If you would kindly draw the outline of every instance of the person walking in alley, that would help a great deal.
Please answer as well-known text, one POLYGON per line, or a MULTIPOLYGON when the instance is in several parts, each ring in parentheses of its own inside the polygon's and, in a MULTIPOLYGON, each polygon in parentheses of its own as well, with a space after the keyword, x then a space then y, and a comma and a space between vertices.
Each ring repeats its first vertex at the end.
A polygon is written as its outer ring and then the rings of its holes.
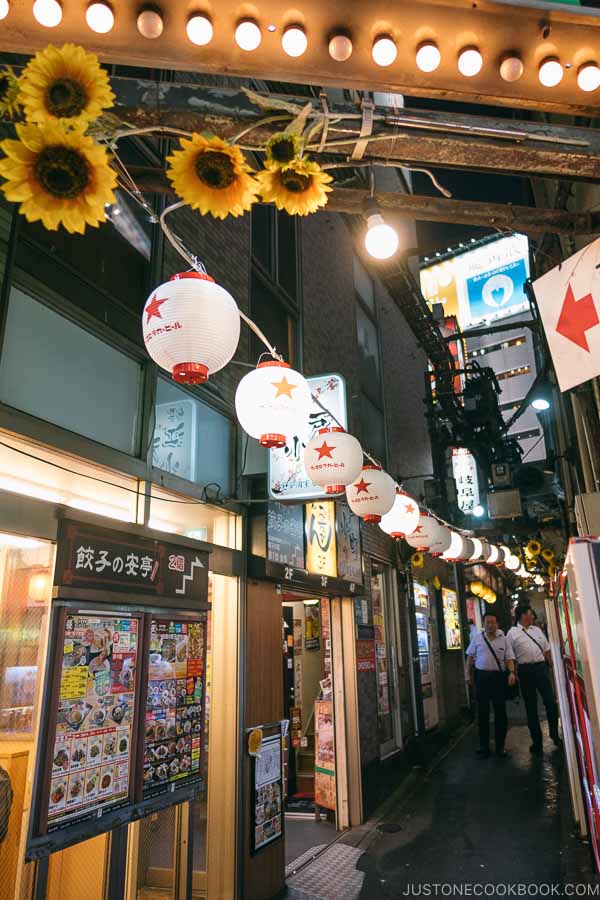
POLYGON ((507 691, 507 673, 508 669, 508 684, 515 685, 514 655, 505 635, 499 628, 496 616, 488 611, 484 618, 484 630, 474 635, 467 650, 467 679, 470 686, 473 682, 473 670, 475 677, 475 688, 478 710, 479 747, 477 754, 482 758, 489 758, 490 703, 494 708, 495 749, 496 755, 502 758, 506 757, 504 746, 508 726, 506 709, 507 691))
POLYGON ((546 709, 550 736, 556 746, 561 744, 558 728, 558 709, 550 676, 551 659, 549 642, 541 629, 533 624, 533 612, 531 606, 523 605, 515 609, 515 624, 508 632, 507 639, 517 664, 520 687, 526 708, 527 720, 532 742, 530 749, 533 754, 543 754, 543 738, 538 715, 537 693, 540 693, 546 709))

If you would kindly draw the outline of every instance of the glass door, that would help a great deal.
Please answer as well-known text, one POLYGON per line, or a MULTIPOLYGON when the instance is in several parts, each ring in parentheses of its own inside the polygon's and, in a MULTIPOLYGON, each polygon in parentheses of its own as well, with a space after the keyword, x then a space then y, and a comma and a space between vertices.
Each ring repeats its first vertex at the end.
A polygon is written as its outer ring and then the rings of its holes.
POLYGON ((421 684, 421 690, 425 727, 428 731, 439 723, 439 714, 437 702, 436 685, 435 658, 431 623, 429 590, 427 586, 414 581, 413 585, 417 638, 417 649, 419 657, 421 684))
POLYGON ((397 594, 389 565, 371 560, 371 590, 375 645, 378 720, 380 751, 381 759, 401 748, 401 729, 399 684, 398 669, 400 661, 399 656, 399 630, 397 594))

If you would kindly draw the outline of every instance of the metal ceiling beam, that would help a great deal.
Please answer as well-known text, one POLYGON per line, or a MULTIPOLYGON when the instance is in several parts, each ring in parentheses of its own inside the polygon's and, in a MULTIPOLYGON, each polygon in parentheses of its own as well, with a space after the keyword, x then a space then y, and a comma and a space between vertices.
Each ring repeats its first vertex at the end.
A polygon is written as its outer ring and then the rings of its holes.
MULTIPOLYGON (((600 179, 600 130, 464 114, 417 110, 396 110, 379 105, 374 112, 373 140, 369 142, 365 158, 410 163, 426 163, 432 166, 531 176, 595 181, 600 179)), ((248 146, 263 145, 270 135, 286 126, 282 120, 256 126, 270 112, 255 106, 244 91, 190 84, 172 84, 118 77, 110 79, 118 99, 114 112, 122 119, 138 127, 159 126, 195 131, 212 131, 229 140, 247 128, 242 144, 248 146)), ((326 153, 345 159, 352 153, 360 127, 360 116, 356 106, 349 102, 329 105, 330 111, 338 120, 330 125, 326 153)), ((278 100, 293 104, 300 110, 308 98, 271 94, 269 98, 275 109, 278 100)), ((321 103, 314 100, 315 116, 322 110, 321 103)))
POLYGON ((263 0, 243 5, 237 0, 224 0, 201 7, 209 10, 215 33, 209 45, 197 48, 186 37, 187 18, 198 7, 175 0, 158 0, 164 23, 162 34, 152 41, 141 36, 135 23, 142 4, 137 0, 121 0, 115 5, 116 23, 108 35, 97 35, 86 26, 84 0, 63 0, 62 23, 51 29, 40 26, 32 16, 32 4, 11 0, 9 14, 1 23, 0 50, 29 54, 51 41, 81 43, 107 62, 172 70, 186 70, 351 89, 385 91, 414 96, 590 116, 598 113, 598 98, 577 89, 576 72, 583 63, 596 59, 600 32, 600 12, 594 9, 519 0, 415 0, 401 3, 396 0, 328 0, 304 0, 290 8, 276 0, 263 0), (233 38, 238 20, 245 15, 254 18, 262 30, 262 43, 253 53, 240 50, 233 38), (308 51, 299 58, 291 58, 282 51, 281 38, 284 28, 291 23, 304 25, 308 39, 308 51), (415 65, 415 50, 423 40, 435 40, 441 52, 441 63, 436 71, 424 74, 415 65), (558 56, 567 68, 560 84, 553 88, 543 88, 538 79, 538 65, 547 56, 558 56), (380 34, 389 34, 397 44, 397 59, 387 67, 376 66, 371 55, 372 40, 380 34), (483 69, 474 77, 463 77, 457 69, 457 56, 462 47, 477 45, 484 57, 483 69), (344 29, 353 41, 353 55, 345 62, 334 62, 328 52, 329 37, 344 29), (506 83, 499 75, 499 62, 509 50, 521 56, 525 70, 518 82, 506 83))

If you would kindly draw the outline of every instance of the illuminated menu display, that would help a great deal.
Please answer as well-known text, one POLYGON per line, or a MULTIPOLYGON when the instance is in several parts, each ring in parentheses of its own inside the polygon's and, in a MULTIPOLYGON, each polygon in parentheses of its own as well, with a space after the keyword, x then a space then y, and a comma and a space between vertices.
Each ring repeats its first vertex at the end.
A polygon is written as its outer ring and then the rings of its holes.
POLYGON ((115 615, 77 614, 66 616, 63 634, 58 705, 48 808, 48 832, 79 819, 102 815, 103 809, 124 804, 129 799, 133 727, 136 707, 135 687, 138 658, 138 619, 115 615))

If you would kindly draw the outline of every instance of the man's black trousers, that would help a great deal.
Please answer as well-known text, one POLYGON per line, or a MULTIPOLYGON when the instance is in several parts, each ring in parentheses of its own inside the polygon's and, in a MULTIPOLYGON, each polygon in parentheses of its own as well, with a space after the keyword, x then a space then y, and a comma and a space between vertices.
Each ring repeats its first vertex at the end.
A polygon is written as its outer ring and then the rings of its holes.
POLYGON ((503 751, 508 726, 506 708, 506 675, 499 671, 490 671, 475 669, 475 681, 478 710, 478 720, 480 748, 485 751, 489 750, 490 708, 490 703, 494 710, 495 744, 496 753, 503 751))
POLYGON ((533 745, 541 748, 543 741, 538 714, 537 692, 539 692, 545 705, 549 729, 550 738, 558 738, 558 711, 548 667, 545 662, 518 665, 518 673, 521 693, 525 704, 528 725, 533 745))

